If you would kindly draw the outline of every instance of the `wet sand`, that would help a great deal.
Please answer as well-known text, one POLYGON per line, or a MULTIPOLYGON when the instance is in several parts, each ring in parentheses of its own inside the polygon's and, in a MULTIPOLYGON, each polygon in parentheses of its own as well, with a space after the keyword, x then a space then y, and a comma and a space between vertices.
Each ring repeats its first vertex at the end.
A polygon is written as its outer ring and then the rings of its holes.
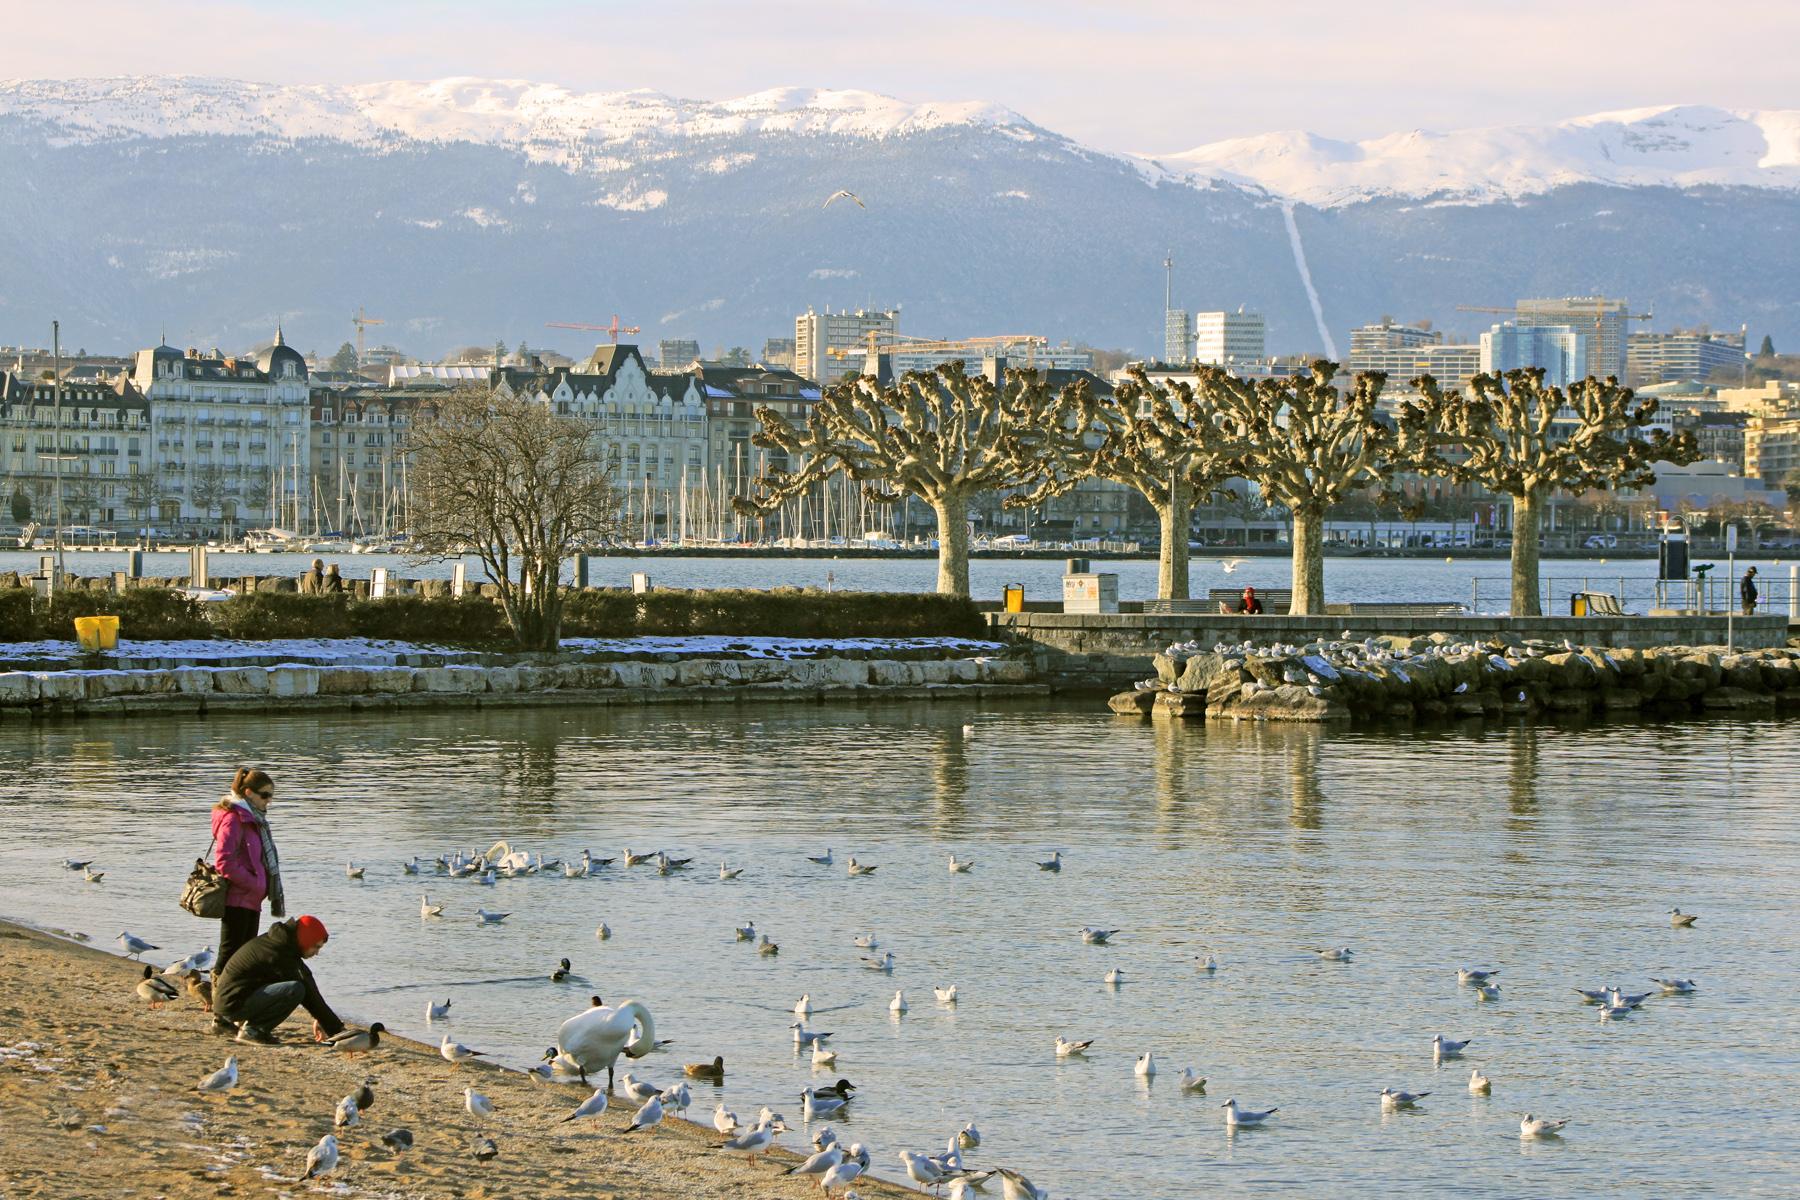
MULTIPOLYGON (((303 1009, 280 1030, 282 1046, 247 1045, 208 1033, 210 1017, 187 996, 153 1011, 134 993, 142 967, 108 952, 23 926, 0 921, 0 1153, 0 1198, 158 1196, 180 1200, 236 1196, 297 1196, 322 1191, 351 1196, 493 1198, 575 1196, 641 1200, 820 1196, 817 1183, 778 1177, 793 1153, 751 1163, 715 1150, 723 1139, 707 1126, 669 1119, 649 1133, 623 1134, 635 1105, 619 1096, 599 1119, 559 1123, 587 1094, 580 1086, 550 1084, 484 1064, 453 1066, 428 1046, 390 1035, 368 1056, 339 1056, 314 1046, 303 1009), (368 1082, 377 1101, 359 1125, 337 1131, 342 1163, 325 1180, 296 1183, 310 1148, 331 1129, 336 1103, 368 1082), (239 1060, 240 1085, 223 1095, 202 1095, 195 1086, 234 1053, 239 1060), (465 1085, 492 1098, 495 1115, 478 1121, 462 1109, 465 1085), (416 1135, 413 1150, 395 1154, 381 1143, 381 1134, 403 1125, 416 1135), (486 1163, 475 1160, 472 1146, 481 1137, 493 1138, 500 1155, 486 1163)), ((685 1054, 658 1054, 642 1073, 666 1086, 678 1081, 682 1061, 709 1057, 697 1044, 685 1054)), ((784 1110, 795 1129, 779 1139, 792 1149, 809 1149, 791 1104, 784 1110)), ((857 1181, 860 1197, 911 1194, 878 1181, 857 1181)), ((692 1118, 710 1120, 710 1089, 696 1086, 692 1118)), ((756 1108, 732 1101, 741 1119, 755 1120, 756 1108)))

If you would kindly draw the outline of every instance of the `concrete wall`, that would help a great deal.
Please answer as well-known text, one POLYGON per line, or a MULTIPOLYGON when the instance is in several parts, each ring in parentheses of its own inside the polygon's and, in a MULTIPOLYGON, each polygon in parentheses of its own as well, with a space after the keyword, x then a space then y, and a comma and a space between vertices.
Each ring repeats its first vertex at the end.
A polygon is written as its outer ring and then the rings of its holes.
MULTIPOLYGON (((1722 617, 1672 616, 1506 618, 1502 617, 1326 617, 1028 613, 987 613, 988 624, 995 633, 1034 643, 1043 650, 1038 659, 1048 679, 1063 686, 1116 687, 1144 677, 1152 670, 1154 656, 1173 644, 1197 642, 1204 648, 1253 640, 1260 645, 1388 636, 1421 636, 1439 632, 1470 640, 1499 636, 1603 647, 1724 646, 1727 621, 1722 617)), ((1787 616, 1778 614, 1735 619, 1735 645, 1739 650, 1786 646, 1788 634, 1787 616)))

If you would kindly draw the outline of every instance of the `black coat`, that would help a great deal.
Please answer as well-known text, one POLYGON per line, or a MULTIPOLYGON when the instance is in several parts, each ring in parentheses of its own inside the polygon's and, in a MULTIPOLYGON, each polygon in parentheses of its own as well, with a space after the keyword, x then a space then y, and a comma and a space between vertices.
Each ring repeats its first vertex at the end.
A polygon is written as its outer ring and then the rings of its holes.
POLYGON ((299 981, 305 984, 304 1007, 320 1024, 328 1035, 334 1035, 344 1029, 344 1023, 325 1003, 301 954, 296 935, 296 920, 287 920, 276 924, 238 949, 214 982, 213 1005, 216 1014, 232 1020, 243 1020, 242 1007, 255 992, 270 984, 299 981))
POLYGON ((1758 598, 1758 590, 1755 583, 1755 577, 1747 573, 1741 578, 1740 587, 1740 597, 1746 603, 1754 603, 1758 598))

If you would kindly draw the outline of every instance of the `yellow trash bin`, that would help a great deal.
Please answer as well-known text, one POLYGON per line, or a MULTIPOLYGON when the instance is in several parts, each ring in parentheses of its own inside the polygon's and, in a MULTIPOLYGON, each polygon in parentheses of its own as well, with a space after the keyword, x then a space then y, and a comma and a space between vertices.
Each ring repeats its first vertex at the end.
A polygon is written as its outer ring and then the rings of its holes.
POLYGON ((1024 589, 1022 584, 1011 584, 1004 587, 1004 611, 1010 613, 1023 613, 1024 589))
POLYGON ((83 650, 89 652, 110 651, 116 649, 120 622, 118 616, 102 615, 74 618, 74 625, 78 642, 83 650))

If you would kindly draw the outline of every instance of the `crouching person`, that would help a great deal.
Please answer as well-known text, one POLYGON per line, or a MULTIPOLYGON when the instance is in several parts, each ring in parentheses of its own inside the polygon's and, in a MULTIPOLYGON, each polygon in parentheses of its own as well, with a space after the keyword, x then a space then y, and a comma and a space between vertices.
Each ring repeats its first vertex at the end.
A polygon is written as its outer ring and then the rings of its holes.
POLYGON ((328 940, 328 932, 318 918, 308 915, 276 924, 237 950, 214 983, 214 1014, 239 1026, 237 1041, 275 1044, 274 1030, 297 1008, 303 1007, 314 1018, 313 1035, 316 1041, 341 1033, 345 1023, 327 1006, 304 960, 315 956, 328 940))

